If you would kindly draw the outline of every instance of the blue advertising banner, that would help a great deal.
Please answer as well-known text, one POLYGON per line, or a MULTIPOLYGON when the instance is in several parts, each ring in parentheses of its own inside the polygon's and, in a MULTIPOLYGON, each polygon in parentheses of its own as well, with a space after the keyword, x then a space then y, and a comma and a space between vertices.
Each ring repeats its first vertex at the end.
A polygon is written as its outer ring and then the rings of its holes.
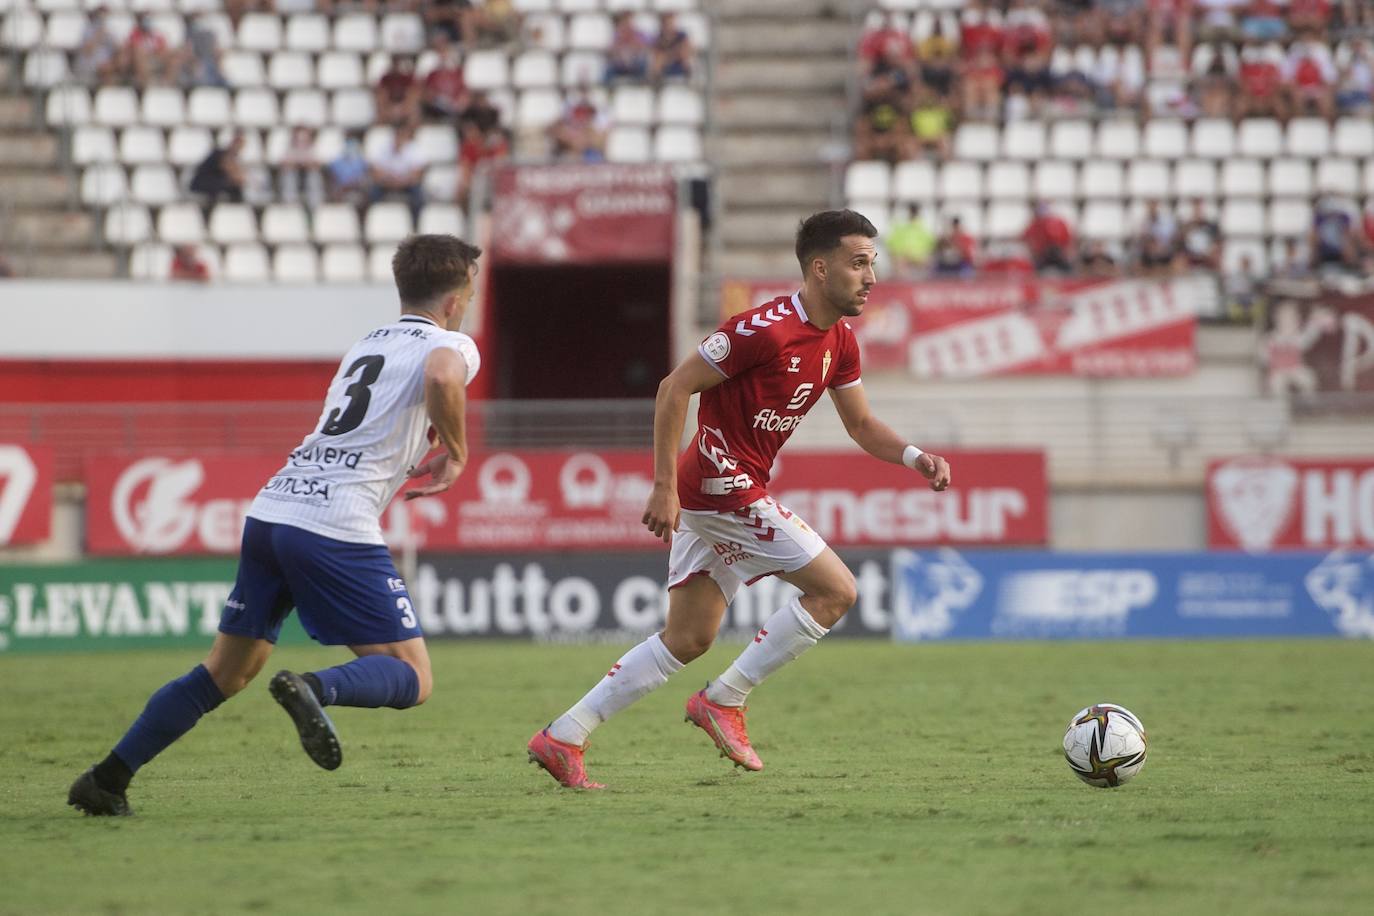
POLYGON ((1298 636, 1374 637, 1374 554, 1340 552, 1256 556, 1239 553, 1137 553, 961 552, 943 549, 934 551, 893 551, 891 568, 893 633, 896 640, 1063 638, 1068 639, 1140 637, 1163 638, 1298 636))

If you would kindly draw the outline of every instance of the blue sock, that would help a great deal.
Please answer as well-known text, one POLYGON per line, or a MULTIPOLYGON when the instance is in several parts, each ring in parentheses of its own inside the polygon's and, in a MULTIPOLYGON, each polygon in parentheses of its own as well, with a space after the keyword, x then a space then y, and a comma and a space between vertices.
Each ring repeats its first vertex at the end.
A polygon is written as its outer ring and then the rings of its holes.
POLYGON ((198 665, 185 675, 169 682, 151 696, 142 712, 114 749, 114 753, 131 771, 136 771, 192 728, 202 716, 217 708, 225 699, 204 665, 198 665))
POLYGON ((419 681, 415 670, 407 663, 397 658, 384 655, 365 655, 345 664, 314 673, 323 688, 323 705, 334 705, 373 708, 384 707, 403 709, 416 705, 419 694, 419 681))

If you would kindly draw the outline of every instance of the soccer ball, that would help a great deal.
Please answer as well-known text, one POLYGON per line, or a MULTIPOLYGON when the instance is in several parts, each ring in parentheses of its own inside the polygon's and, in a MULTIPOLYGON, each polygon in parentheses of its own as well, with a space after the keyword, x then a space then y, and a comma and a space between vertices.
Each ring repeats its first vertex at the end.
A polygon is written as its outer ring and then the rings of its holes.
POLYGON ((1070 721, 1062 744, 1069 767, 1086 783, 1096 787, 1118 787, 1133 778, 1142 768, 1147 756, 1147 738, 1144 726, 1132 712, 1118 705, 1100 703, 1080 710, 1070 721))

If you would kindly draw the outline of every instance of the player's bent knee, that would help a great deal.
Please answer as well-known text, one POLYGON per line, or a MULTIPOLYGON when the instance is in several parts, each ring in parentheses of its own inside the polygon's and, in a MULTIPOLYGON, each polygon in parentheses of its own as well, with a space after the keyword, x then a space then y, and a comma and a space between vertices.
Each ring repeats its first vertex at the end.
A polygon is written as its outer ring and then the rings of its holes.
POLYGON ((661 637, 664 645, 672 656, 680 662, 686 664, 705 654, 713 645, 714 637, 700 634, 689 633, 681 634, 665 631, 661 637))

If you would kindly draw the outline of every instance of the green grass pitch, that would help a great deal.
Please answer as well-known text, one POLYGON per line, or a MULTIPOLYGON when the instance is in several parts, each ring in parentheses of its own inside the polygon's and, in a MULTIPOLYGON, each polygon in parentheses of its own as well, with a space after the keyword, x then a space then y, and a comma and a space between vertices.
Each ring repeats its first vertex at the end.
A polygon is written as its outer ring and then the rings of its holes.
MULTIPOLYGON (((750 725, 766 771, 752 775, 731 769, 680 715, 686 695, 727 664, 737 647, 724 645, 597 732, 590 755, 591 774, 612 787, 594 795, 564 791, 525 761, 524 740, 581 694, 617 657, 618 648, 444 643, 432 645, 437 685, 432 702, 412 711, 334 710, 346 749, 344 767, 329 774, 309 764, 262 678, 139 774, 130 793, 135 819, 84 819, 63 804, 70 779, 110 747, 153 689, 199 660, 179 650, 0 658, 0 913, 179 913, 764 914, 1229 914, 1367 913, 1374 896, 1374 643, 1328 641, 1177 643, 1167 642, 894 646, 832 640, 777 675, 753 696, 750 725), (1086 787, 1066 767, 1059 745, 1068 716, 1095 700, 1122 703, 1140 715, 1150 732, 1150 759, 1135 781, 1115 791, 1086 787)), ((336 651, 299 647, 280 651, 268 667, 315 668, 341 659, 336 651)))

